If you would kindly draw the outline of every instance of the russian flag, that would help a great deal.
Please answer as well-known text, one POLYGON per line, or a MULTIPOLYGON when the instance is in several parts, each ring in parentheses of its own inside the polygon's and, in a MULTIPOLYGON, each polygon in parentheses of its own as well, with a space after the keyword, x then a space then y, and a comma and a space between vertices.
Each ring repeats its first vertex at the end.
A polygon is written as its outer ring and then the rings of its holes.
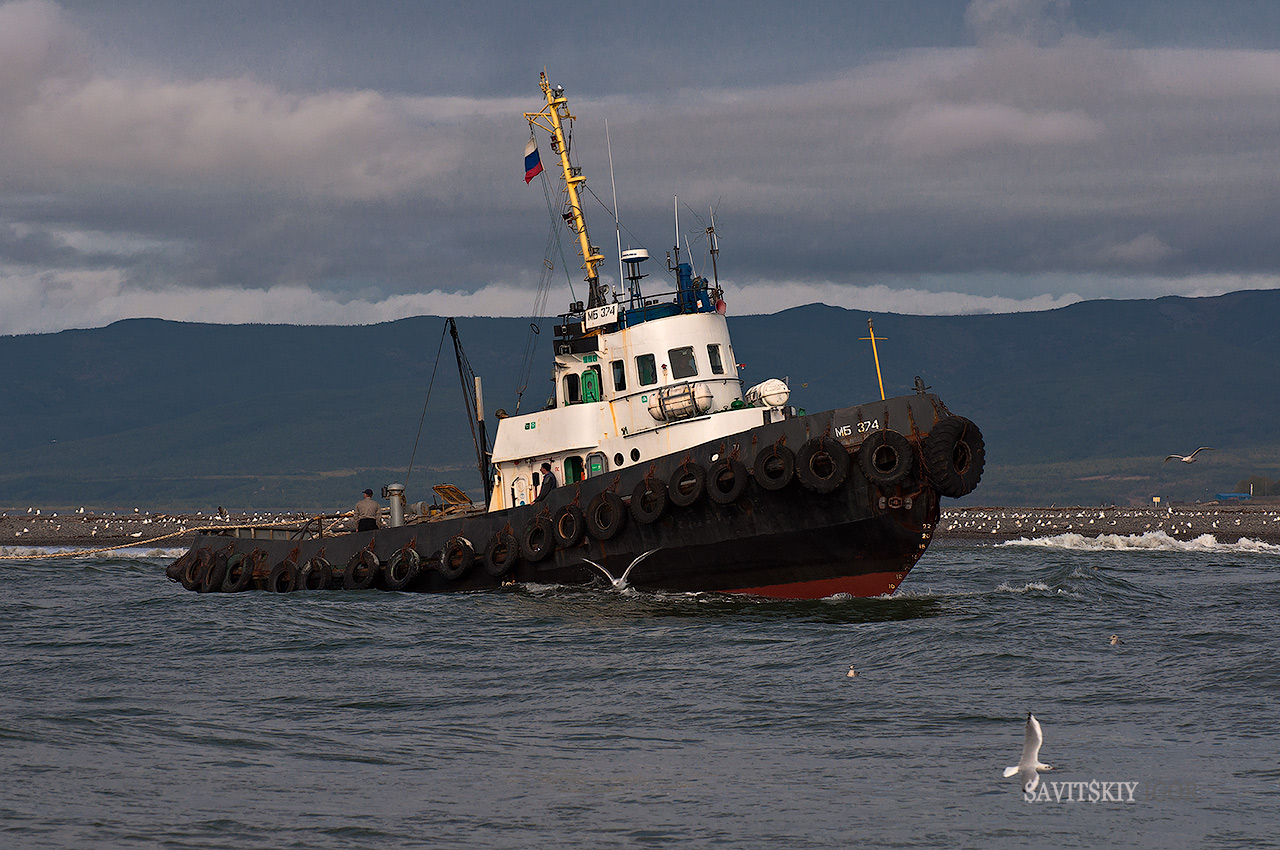
POLYGON ((536 140, 531 138, 526 147, 524 160, 525 168, 525 180, 527 184, 544 170, 540 160, 540 156, 538 150, 536 140))

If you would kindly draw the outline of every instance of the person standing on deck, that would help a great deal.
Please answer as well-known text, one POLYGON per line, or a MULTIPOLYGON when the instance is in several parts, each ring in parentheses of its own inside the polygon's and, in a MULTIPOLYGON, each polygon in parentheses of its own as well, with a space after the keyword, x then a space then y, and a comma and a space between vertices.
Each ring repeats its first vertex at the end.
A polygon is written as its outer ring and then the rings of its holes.
POLYGON ((373 499, 373 491, 366 488, 363 492, 364 498, 355 506, 354 515, 357 521, 357 531, 372 531, 378 529, 378 518, 381 508, 380 504, 373 499))
POLYGON ((549 463, 545 462, 541 465, 542 479, 538 495, 534 501, 541 501, 549 495, 558 485, 557 479, 552 471, 549 463))

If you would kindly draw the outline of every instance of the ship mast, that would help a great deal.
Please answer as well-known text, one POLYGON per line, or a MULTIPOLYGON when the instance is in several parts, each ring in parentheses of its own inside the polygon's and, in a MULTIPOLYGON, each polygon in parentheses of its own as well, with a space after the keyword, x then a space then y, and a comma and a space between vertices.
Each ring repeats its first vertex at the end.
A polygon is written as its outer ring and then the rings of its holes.
POLYGON ((600 307, 605 303, 605 293, 599 282, 598 268, 604 258, 599 249, 591 244, 577 186, 586 180, 581 171, 570 164, 569 151, 563 128, 564 121, 574 121, 574 117, 569 113, 563 87, 550 85, 545 70, 540 74, 540 85, 548 104, 540 112, 523 114, 531 126, 536 125, 550 134, 552 151, 559 155, 568 202, 569 210, 565 215, 566 222, 578 237, 578 250, 583 259, 582 268, 586 270, 585 280, 588 285, 588 308, 600 307))

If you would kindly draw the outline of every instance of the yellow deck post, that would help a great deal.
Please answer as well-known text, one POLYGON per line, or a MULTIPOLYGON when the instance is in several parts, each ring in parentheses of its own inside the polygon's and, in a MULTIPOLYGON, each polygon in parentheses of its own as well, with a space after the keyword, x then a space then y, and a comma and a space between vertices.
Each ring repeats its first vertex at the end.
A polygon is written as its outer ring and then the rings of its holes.
POLYGON ((873 354, 882 401, 886 399, 878 356, 878 352, 876 344, 877 339, 884 340, 888 338, 880 338, 875 336, 872 319, 868 318, 869 337, 859 339, 864 340, 868 339, 872 342, 873 354))

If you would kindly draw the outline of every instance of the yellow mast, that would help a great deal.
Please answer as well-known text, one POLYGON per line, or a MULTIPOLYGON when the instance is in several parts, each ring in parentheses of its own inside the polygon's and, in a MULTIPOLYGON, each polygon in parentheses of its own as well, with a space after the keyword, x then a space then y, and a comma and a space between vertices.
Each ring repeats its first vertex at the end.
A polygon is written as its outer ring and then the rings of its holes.
POLYGON ((567 221, 578 237, 578 250, 583 259, 583 267, 587 273, 585 279, 589 287, 588 308, 604 305, 604 298, 600 288, 597 269, 604 258, 597 247, 591 245, 577 187, 586 180, 581 171, 570 164, 568 148, 562 122, 576 120, 568 111, 563 87, 551 87, 544 69, 540 76, 540 85, 547 102, 546 108, 537 113, 523 113, 531 126, 536 125, 551 134, 551 149, 559 155, 570 212, 567 221))
POLYGON ((873 353, 882 400, 886 399, 878 356, 878 351, 876 345, 877 339, 884 340, 888 338, 878 338, 874 333, 872 320, 869 316, 868 323, 870 337, 860 339, 865 340, 869 339, 872 343, 873 353))

